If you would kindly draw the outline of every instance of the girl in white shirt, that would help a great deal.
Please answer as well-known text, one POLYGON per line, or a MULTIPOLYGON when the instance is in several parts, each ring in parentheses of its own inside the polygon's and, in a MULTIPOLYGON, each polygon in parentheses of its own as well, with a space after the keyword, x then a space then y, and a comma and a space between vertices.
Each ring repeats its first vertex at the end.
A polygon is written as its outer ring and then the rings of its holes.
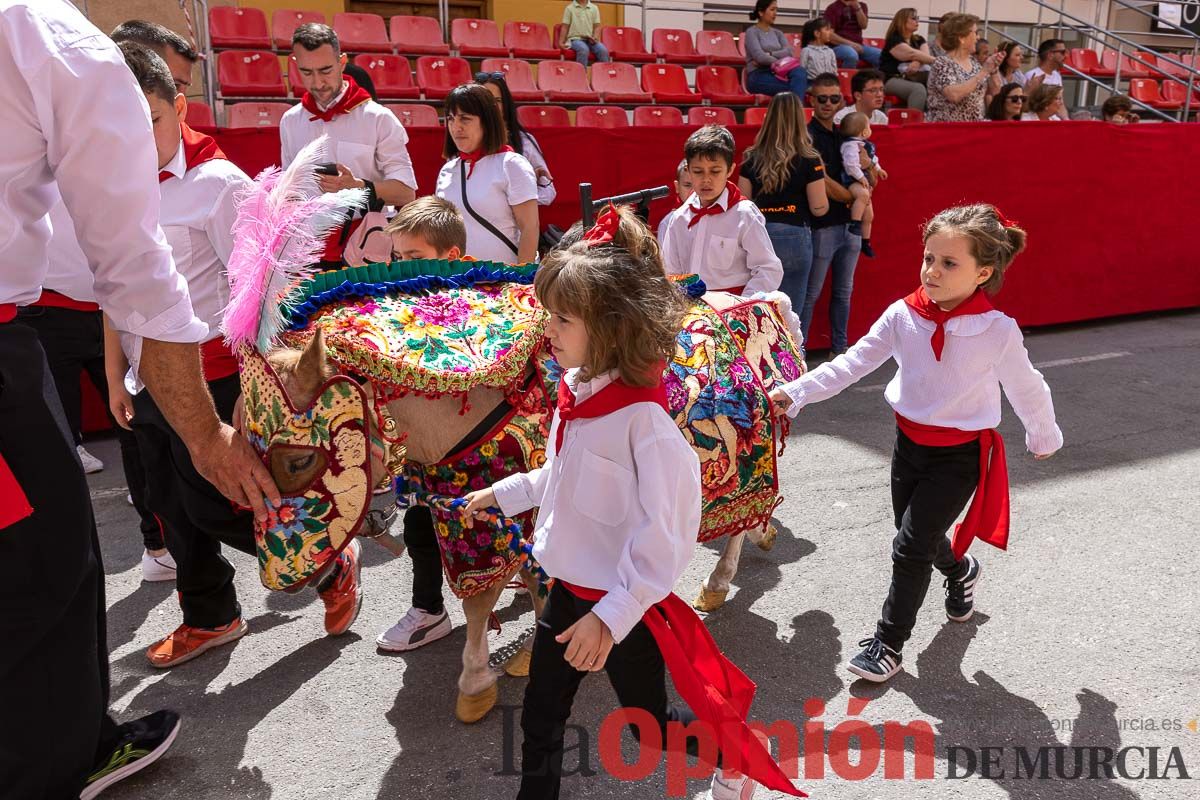
MULTIPOLYGON (((688 625, 719 655, 695 613, 671 591, 691 559, 700 524, 701 494, 698 458, 668 412, 662 377, 663 362, 672 356, 685 305, 684 295, 665 275, 649 230, 627 212, 609 208, 594 228, 583 235, 577 225, 542 262, 534 280, 538 300, 551 314, 545 333, 559 364, 565 369, 542 468, 506 478, 488 489, 468 494, 465 513, 488 519, 483 509, 497 505, 508 518, 538 506, 533 556, 555 581, 536 631, 521 724, 524 735, 520 800, 558 797, 563 754, 563 730, 577 689, 586 672, 607 671, 621 707, 643 709, 657 721, 664 742, 668 723, 690 723, 696 718, 688 709, 669 706, 663 664, 670 668, 679 691, 686 691, 676 672, 689 657, 672 633, 688 625)), ((738 797, 751 778, 715 776, 712 790, 718 800, 738 797)))
POLYGON ((446 133, 444 156, 448 160, 438 175, 435 194, 455 205, 462 215, 467 231, 467 254, 479 259, 516 264, 536 262, 539 230, 537 181, 531 163, 508 146, 505 127, 495 100, 489 90, 477 84, 464 84, 452 90, 445 101, 446 133))
POLYGON ((924 232, 925 249, 918 290, 889 307, 866 335, 844 354, 771 393, 778 411, 793 416, 805 405, 830 398, 893 358, 900 367, 883 394, 896 413, 898 432, 890 474, 897 535, 893 543, 891 586, 875 634, 859 643, 865 649, 850 662, 849 671, 872 682, 883 682, 900 670, 902 645, 909 638, 935 566, 944 576, 946 616, 959 623, 971 618, 981 564, 965 551, 974 537, 1005 550, 1008 532, 1008 488, 1003 443, 995 429, 999 423, 1001 386, 1026 429, 1025 446, 1040 460, 1062 448, 1063 436, 1056 422, 1050 391, 1041 374, 1031 365, 1017 321, 992 308, 985 295, 998 291, 1006 269, 1025 245, 1027 235, 988 204, 946 209, 926 224, 924 232), (974 493, 975 497, 964 521, 949 540, 945 534, 974 493))

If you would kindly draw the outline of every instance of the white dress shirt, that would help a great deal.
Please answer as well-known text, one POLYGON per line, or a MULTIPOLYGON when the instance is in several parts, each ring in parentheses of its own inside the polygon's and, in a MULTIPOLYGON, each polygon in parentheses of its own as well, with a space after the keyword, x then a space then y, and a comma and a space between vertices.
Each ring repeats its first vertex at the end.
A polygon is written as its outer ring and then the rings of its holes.
POLYGON ((539 206, 547 206, 553 203, 556 198, 556 189, 553 183, 543 186, 542 182, 546 179, 536 175, 537 169, 544 169, 549 173, 549 169, 543 153, 537 141, 527 132, 523 132, 521 136, 523 155, 530 163, 535 172, 535 178, 537 182, 538 195, 537 200, 539 206))
MULTIPOLYGON (((539 506, 533 554, 548 575, 582 587, 608 592, 592 609, 608 627, 616 643, 622 640, 650 608, 668 595, 688 565, 696 545, 701 515, 701 489, 698 457, 673 420, 659 405, 642 401, 600 417, 572 420, 567 424, 561 454, 553 447, 561 421, 555 411, 547 446, 547 460, 542 468, 505 478, 493 486, 499 506, 508 517, 539 506)), ((577 384, 578 370, 569 370, 564 377, 580 404, 613 381, 611 373, 577 384)))
MULTIPOLYGON (((869 121, 872 126, 889 125, 889 120, 886 114, 880 109, 874 109, 869 116, 869 121)), ((835 125, 840 125, 843 119, 850 114, 858 111, 857 106, 851 105, 843 108, 835 113, 833 120, 835 125)))
POLYGON ((668 274, 697 273, 711 291, 744 287, 742 294, 748 296, 757 292, 772 292, 779 288, 783 275, 782 264, 776 255, 766 230, 764 216, 751 200, 743 200, 731 208, 727 207, 729 189, 727 188, 715 202, 728 210, 718 214, 704 216, 693 228, 687 227, 694 217, 692 207, 701 205, 695 192, 673 214, 662 245, 664 260, 668 274))
POLYGON ((118 329, 165 341, 189 342, 205 335, 207 327, 193 314, 184 280, 176 271, 159 220, 158 193, 153 189, 157 163, 147 103, 117 47, 65 0, 0 0, 0 131, 4 131, 0 165, 0 303, 30 304, 39 298, 48 266, 47 247, 51 230, 48 214, 60 192, 93 275, 95 295, 118 329))
MULTIPOLYGON (((292 106, 280 119, 280 130, 282 166, 286 168, 306 145, 324 135, 329 137, 330 156, 350 169, 356 178, 375 181, 396 179, 415 190, 417 185, 412 163, 407 147, 408 135, 396 116, 378 103, 368 100, 345 114, 339 114, 328 122, 311 118, 311 113, 299 104, 292 106)), ((337 102, 345 92, 344 88, 332 103, 337 102)))
MULTIPOLYGON (((513 152, 501 152, 479 158, 467 178, 468 199, 472 209, 508 238, 515 245, 520 245, 520 233, 512 207, 539 198, 534 169, 526 158, 513 152)), ((466 228, 467 254, 479 260, 514 263, 518 253, 478 222, 464 206, 460 159, 456 156, 445 163, 438 175, 435 194, 453 204, 461 214, 466 228)))
POLYGON ((1001 386, 1026 429, 1026 448, 1038 455, 1055 453, 1063 445, 1063 435, 1056 422, 1050 390, 1040 372, 1032 366, 1016 321, 999 311, 953 317, 945 323, 945 341, 940 362, 935 358, 931 344, 935 323, 916 314, 902 299, 890 305, 869 332, 845 353, 782 387, 793 402, 787 413, 794 417, 803 406, 831 398, 894 357, 900 369, 884 390, 885 399, 897 413, 917 423, 971 431, 995 428, 1001 420, 1001 386))
MULTIPOLYGON (((161 223, 179 271, 185 278, 195 312, 209 327, 208 334, 194 341, 205 342, 218 336, 223 310, 229 300, 229 287, 226 266, 233 248, 232 227, 237 214, 236 198, 238 191, 250 187, 250 179, 232 162, 222 159, 208 160, 187 171, 184 149, 181 145, 173 158, 162 170, 175 176, 160 183, 162 219, 161 223)), ((131 394, 141 390, 142 385, 137 376, 141 350, 141 337, 122 334, 122 347, 130 363, 126 384, 131 394)))
POLYGON ((54 291, 75 300, 85 302, 97 302, 94 289, 94 279, 86 257, 81 248, 76 237, 73 223, 60 197, 48 214, 52 229, 51 237, 47 245, 48 268, 43 283, 43 289, 54 291))

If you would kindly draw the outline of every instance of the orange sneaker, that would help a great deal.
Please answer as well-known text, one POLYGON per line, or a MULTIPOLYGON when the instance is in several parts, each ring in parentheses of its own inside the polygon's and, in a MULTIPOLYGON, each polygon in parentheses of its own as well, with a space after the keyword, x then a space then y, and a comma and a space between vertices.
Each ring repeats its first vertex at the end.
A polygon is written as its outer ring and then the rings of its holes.
POLYGON ((206 651, 241 638, 249 631, 247 624, 240 616, 226 625, 215 628, 199 628, 186 625, 182 625, 169 635, 146 650, 146 656, 153 667, 162 669, 176 666, 197 657, 206 651))
POLYGON ((360 544, 354 539, 339 555, 337 564, 339 571, 328 587, 317 592, 326 606, 324 625, 328 634, 334 636, 346 633, 360 612, 363 595, 360 578, 361 569, 360 544))

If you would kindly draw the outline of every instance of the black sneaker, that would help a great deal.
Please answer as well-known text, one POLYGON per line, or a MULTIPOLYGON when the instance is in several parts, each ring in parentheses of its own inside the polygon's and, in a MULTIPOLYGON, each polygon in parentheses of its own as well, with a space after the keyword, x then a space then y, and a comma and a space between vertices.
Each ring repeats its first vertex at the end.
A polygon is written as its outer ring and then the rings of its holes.
POLYGON ((849 671, 862 678, 875 683, 882 683, 900 671, 902 658, 900 653, 886 645, 877 638, 873 637, 859 641, 859 646, 865 647, 863 651, 852 659, 848 666, 849 671))
POLYGON ((964 622, 972 618, 974 607, 974 591, 979 581, 981 574, 981 566, 977 559, 968 554, 963 557, 967 563, 967 568, 963 576, 957 579, 946 578, 943 583, 946 592, 945 605, 946 613, 949 619, 956 622, 964 622))
POLYGON ((156 761, 170 748, 180 728, 180 718, 177 713, 167 710, 161 710, 117 727, 117 739, 101 754, 80 795, 80 800, 90 800, 115 783, 127 778, 156 761))

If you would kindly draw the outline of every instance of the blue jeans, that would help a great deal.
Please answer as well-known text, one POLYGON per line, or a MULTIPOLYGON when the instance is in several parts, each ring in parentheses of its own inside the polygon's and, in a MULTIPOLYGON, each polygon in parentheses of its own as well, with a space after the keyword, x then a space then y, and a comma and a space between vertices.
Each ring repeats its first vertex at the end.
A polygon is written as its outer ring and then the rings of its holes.
POLYGON ((860 59, 869 63, 875 68, 879 68, 881 49, 862 44, 863 52, 861 56, 849 45, 841 44, 833 47, 841 69, 855 69, 860 59))
POLYGON ((604 45, 598 41, 591 45, 581 39, 574 39, 569 42, 569 46, 575 53, 576 61, 586 67, 589 63, 589 53, 594 54, 597 62, 606 62, 610 61, 609 53, 604 45))
POLYGON ((804 307, 813 257, 812 230, 808 227, 775 222, 766 222, 766 229, 776 255, 782 263, 783 276, 779 290, 783 292, 790 298, 793 310, 798 315, 804 307))
POLYGON ((807 73, 803 67, 798 67, 790 72, 786 81, 780 79, 768 68, 757 68, 750 71, 746 77, 747 88, 749 92, 771 96, 789 90, 803 99, 807 88, 807 73))
POLYGON ((861 236, 849 234, 846 225, 835 225, 813 230, 813 259, 803 309, 800 315, 803 335, 807 344, 815 304, 821 293, 828 272, 832 269, 833 278, 829 313, 831 344, 832 351, 836 354, 843 352, 848 348, 847 330, 854 273, 861 247, 861 236))

